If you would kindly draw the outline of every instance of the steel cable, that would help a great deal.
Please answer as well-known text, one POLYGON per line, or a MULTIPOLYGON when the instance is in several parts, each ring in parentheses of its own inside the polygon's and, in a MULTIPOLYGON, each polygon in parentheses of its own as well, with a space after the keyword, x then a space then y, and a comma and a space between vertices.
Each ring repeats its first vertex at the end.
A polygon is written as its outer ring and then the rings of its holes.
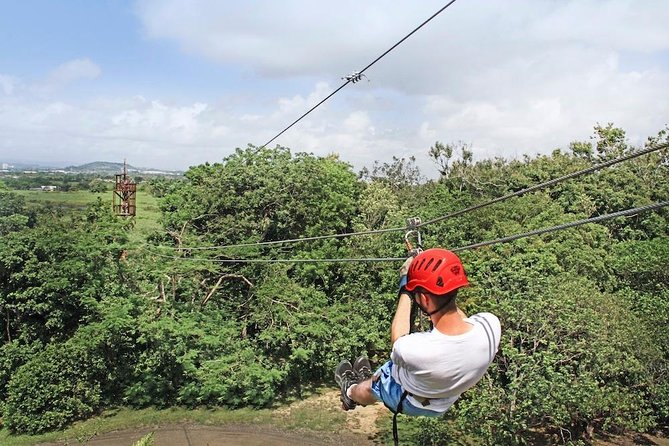
POLYGON ((631 209, 616 212, 596 217, 589 218, 562 224, 546 228, 539 229, 496 239, 468 245, 451 249, 451 251, 456 252, 488 246, 501 243, 505 243, 517 240, 523 238, 571 228, 591 223, 595 223, 619 217, 630 216, 636 214, 658 209, 669 205, 669 201, 665 201, 649 205, 631 209))
POLYGON ((665 143, 654 146, 651 146, 641 150, 633 152, 627 155, 601 163, 579 171, 575 172, 514 192, 505 195, 486 202, 468 207, 422 223, 417 227, 421 227, 451 218, 501 202, 513 197, 519 196, 560 183, 560 182, 594 172, 613 165, 636 158, 643 155, 669 147, 669 143, 665 143))
MULTIPOLYGON (((486 202, 471 206, 424 222, 415 226, 421 228, 431 224, 462 215, 503 201, 548 187, 570 179, 576 178, 650 153, 668 148, 669 143, 664 143, 645 148, 611 160, 591 166, 587 168, 514 192, 493 199, 486 202)), ((372 235, 394 232, 406 231, 413 228, 401 227, 337 234, 269 241, 210 246, 180 248, 191 250, 209 250, 273 245, 339 238, 339 239, 353 236, 372 235)))
MULTIPOLYGON (((430 17, 423 22, 412 31, 361 70, 356 72, 357 75, 362 75, 367 70, 393 50, 429 22, 446 9, 453 4, 457 0, 452 0, 444 6, 430 17)), ((353 80, 347 79, 345 83, 344 83, 325 98, 319 102, 306 112, 277 134, 259 148, 264 148, 288 130, 321 105, 341 90, 353 80)))
POLYGON ((404 227, 399 228, 391 228, 358 232, 336 234, 299 238, 279 240, 274 241, 254 242, 237 244, 213 246, 180 248, 182 249, 195 250, 207 250, 244 247, 257 246, 263 246, 280 244, 312 241, 337 238, 343 238, 352 236, 373 235, 392 232, 405 231, 404 227))
MULTIPOLYGON (((659 209, 663 207, 669 206, 669 200, 657 203, 598 216, 517 234, 496 239, 449 249, 454 252, 469 250, 501 243, 505 243, 528 237, 567 229, 591 223, 595 223, 608 220, 619 217, 624 217, 659 209)), ((203 258, 170 256, 161 254, 153 253, 158 256, 177 260, 182 260, 199 261, 217 263, 341 263, 364 262, 379 262, 402 261, 406 259, 405 257, 370 258, 310 259, 207 259, 203 258)))

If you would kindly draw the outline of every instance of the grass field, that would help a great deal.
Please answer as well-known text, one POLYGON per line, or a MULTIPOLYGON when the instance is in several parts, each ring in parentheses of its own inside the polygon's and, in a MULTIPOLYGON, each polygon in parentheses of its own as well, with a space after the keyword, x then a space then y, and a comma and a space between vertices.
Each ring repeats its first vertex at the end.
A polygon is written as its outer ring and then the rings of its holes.
MULTIPOLYGON (((110 191, 103 193, 93 193, 89 191, 56 192, 29 191, 25 190, 16 190, 15 192, 24 197, 29 207, 46 206, 60 207, 71 210, 83 210, 90 204, 94 203, 99 198, 108 203, 111 211, 112 201, 112 192, 110 191)), ((135 218, 135 229, 131 235, 131 241, 140 241, 145 240, 150 233, 162 230, 159 223, 160 211, 158 205, 158 199, 147 192, 142 191, 138 191, 136 200, 137 210, 137 214, 135 218)))
POLYGON ((94 193, 87 191, 59 192, 60 191, 49 192, 26 190, 15 190, 14 192, 24 197, 29 205, 34 206, 48 204, 70 208, 79 209, 84 209, 87 205, 96 201, 98 197, 109 202, 111 208, 112 192, 102 193, 94 193))

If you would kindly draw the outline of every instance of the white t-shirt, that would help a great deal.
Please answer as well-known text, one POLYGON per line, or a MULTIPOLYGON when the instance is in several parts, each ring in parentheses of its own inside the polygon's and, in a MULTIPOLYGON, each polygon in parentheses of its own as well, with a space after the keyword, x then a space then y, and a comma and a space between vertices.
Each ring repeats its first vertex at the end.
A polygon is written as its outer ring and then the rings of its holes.
POLYGON ((406 398, 416 407, 423 407, 419 399, 415 399, 411 395, 430 399, 429 404, 423 408, 439 412, 446 411, 458 398, 462 393, 476 384, 481 378, 494 358, 499 346, 501 331, 499 319, 491 313, 478 313, 463 320, 474 327, 464 334, 452 336, 441 333, 436 328, 429 332, 414 333, 398 338, 394 344, 391 359, 393 363, 392 376, 410 395, 406 398))

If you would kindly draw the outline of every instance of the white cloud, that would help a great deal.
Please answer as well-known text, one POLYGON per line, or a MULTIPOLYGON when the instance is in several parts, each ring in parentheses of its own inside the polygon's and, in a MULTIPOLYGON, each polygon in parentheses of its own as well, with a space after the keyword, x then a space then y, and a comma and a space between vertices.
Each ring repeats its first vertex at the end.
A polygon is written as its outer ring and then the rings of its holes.
MULTIPOLYGON (((425 0, 419 4, 409 0, 398 0, 391 5, 381 0, 358 2, 343 0, 333 3, 290 0, 282 2, 264 1, 231 3, 212 0, 139 0, 137 10, 148 37, 172 41, 185 51, 226 64, 241 64, 265 76, 308 75, 327 76, 330 81, 363 67, 444 4, 441 0, 425 0)), ((515 62, 527 63, 541 55, 554 60, 555 65, 564 66, 581 60, 555 59, 569 49, 577 56, 579 52, 589 53, 614 49, 649 52, 669 49, 669 32, 664 19, 669 13, 669 3, 662 0, 631 2, 627 0, 517 0, 502 2, 495 0, 472 0, 456 3, 401 45, 370 70, 372 80, 402 90, 445 88, 445 82, 515 62)))
MULTIPOLYGON (((428 169, 427 150, 436 140, 471 142, 476 156, 513 156, 567 146, 571 140, 588 138, 595 123, 613 122, 627 130, 632 142, 640 142, 666 125, 669 114, 669 29, 663 19, 669 15, 669 2, 658 0, 635 2, 627 0, 469 0, 456 3, 367 71, 370 80, 348 86, 272 143, 323 155, 334 151, 357 167, 396 156, 418 155, 419 163, 428 169)), ((95 98, 50 98, 48 93, 31 96, 30 89, 10 75, 0 75, 0 122, 0 150, 34 150, 46 157, 49 147, 80 161, 128 157, 133 163, 175 168, 222 158, 240 145, 264 143, 341 84, 341 77, 370 62, 444 4, 442 0, 423 0, 312 2, 302 0, 239 2, 168 0, 139 0, 136 10, 147 39, 170 43, 180 51, 216 62, 232 73, 243 73, 243 81, 233 76, 228 87, 236 95, 174 101, 169 91, 140 91, 145 97, 114 97, 101 89, 95 98), (283 93, 271 93, 277 85, 283 93)), ((53 86, 100 77, 102 69, 89 59, 78 59, 62 64, 47 77, 53 86)))
POLYGON ((530 25, 528 33, 539 41, 556 42, 584 42, 604 48, 615 48, 626 50, 648 52, 666 50, 669 44, 669 28, 661 24, 667 12, 667 3, 660 0, 653 0, 642 2, 620 1, 582 0, 561 2, 541 20, 530 25))
MULTIPOLYGON (((382 150, 363 132, 348 128, 334 108, 349 106, 348 113, 364 115, 377 137, 392 135, 387 147, 425 149, 435 140, 467 140, 480 149, 479 155, 515 155, 520 152, 548 150, 588 136, 596 123, 612 121, 626 129, 638 141, 664 127, 669 99, 666 53, 669 49, 669 29, 663 19, 669 15, 669 2, 658 0, 631 2, 627 0, 514 0, 510 1, 474 0, 456 3, 370 69, 367 73, 372 82, 347 86, 347 99, 333 98, 339 105, 321 109, 282 136, 279 143, 302 145, 321 153, 339 145, 339 150, 353 152, 366 143, 370 150, 382 150), (390 92, 403 104, 395 109, 379 105, 390 92), (642 69, 627 60, 631 54, 646 61, 642 69)), ((182 50, 228 65, 241 64, 264 79, 295 75, 324 79, 336 87, 339 77, 365 65, 442 5, 441 1, 427 0, 419 4, 406 0, 389 3, 377 0, 362 3, 344 0, 332 4, 294 0, 283 2, 223 3, 212 0, 193 1, 180 0, 140 0, 137 11, 148 37, 175 42, 182 50)), ((279 112, 294 117, 333 90, 321 84, 311 96, 280 100, 279 112)), ((388 157, 381 151, 375 152, 378 158, 388 157)))
POLYGON ((172 138, 176 136, 179 142, 186 142, 193 141, 200 131, 201 126, 198 120, 201 115, 208 108, 207 104, 197 103, 187 106, 169 106, 158 101, 144 101, 137 104, 135 108, 123 110, 111 117, 112 128, 114 132, 127 135, 132 134, 142 137, 149 137, 159 135, 164 138, 169 134, 172 138))
POLYGON ((296 95, 291 98, 280 98, 278 102, 279 104, 279 108, 278 113, 286 114, 291 113, 301 113, 305 112, 327 96, 332 90, 330 86, 325 82, 318 82, 314 91, 309 94, 306 98, 300 95, 296 95))
POLYGON ((18 79, 12 76, 0 74, 0 90, 6 95, 12 95, 15 89, 18 82, 18 79))
POLYGON ((47 80, 47 85, 52 87, 65 85, 82 79, 89 80, 95 79, 99 77, 102 71, 100 67, 89 59, 85 58, 68 61, 60 65, 49 73, 47 80))

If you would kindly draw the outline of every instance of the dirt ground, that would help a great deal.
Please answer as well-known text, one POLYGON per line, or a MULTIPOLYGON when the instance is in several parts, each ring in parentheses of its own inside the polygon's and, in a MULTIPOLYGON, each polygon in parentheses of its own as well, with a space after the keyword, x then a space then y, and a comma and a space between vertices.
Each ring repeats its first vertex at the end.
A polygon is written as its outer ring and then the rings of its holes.
MULTIPOLYGON (((372 406, 357 409, 346 413, 346 428, 344 432, 321 431, 283 431, 277 428, 265 425, 230 425, 214 426, 185 423, 150 426, 106 433, 95 436, 87 440, 73 440, 50 443, 43 443, 38 446, 71 446, 83 444, 94 446, 131 446, 151 432, 155 433, 153 446, 308 446, 352 444, 350 445, 372 446, 376 444, 373 440, 377 433, 376 422, 379 413, 385 409, 383 405, 377 404, 372 406)), ((338 391, 329 391, 322 394, 300 401, 276 411, 277 417, 288 419, 295 413, 311 410, 319 410, 336 411, 339 406, 338 391)))
MULTIPOLYGON (((378 431, 376 425, 379 415, 388 409, 380 403, 364 407, 358 406, 354 411, 345 412, 347 429, 352 433, 358 435, 366 436, 371 439, 377 435, 378 431)), ((320 395, 297 402, 286 408, 278 410, 277 413, 287 417, 293 412, 306 409, 321 410, 339 411, 341 404, 339 400, 339 391, 329 391, 320 395)))
POLYGON ((343 441, 349 444, 372 445, 364 436, 358 437, 354 435, 346 434, 339 436, 332 434, 317 436, 312 433, 288 433, 267 427, 234 425, 224 426, 209 426, 185 424, 177 425, 155 426, 109 433, 96 436, 86 441, 76 440, 44 444, 40 446, 72 446, 80 444, 95 446, 131 446, 150 432, 155 433, 153 446, 294 446, 340 445, 343 441))
MULTIPOLYGON (((345 412, 346 421, 344 430, 337 433, 334 429, 324 430, 282 430, 276 427, 250 424, 210 426, 188 423, 151 426, 112 432, 97 435, 87 440, 72 440, 53 443, 43 443, 37 446, 72 446, 84 444, 92 446, 132 446, 140 439, 153 431, 154 435, 154 446, 292 446, 343 445, 377 446, 382 443, 375 441, 378 433, 377 421, 387 410, 381 403, 365 407, 358 407, 353 411, 345 412)), ((339 412, 339 392, 333 390, 293 403, 274 412, 278 419, 289 420, 293 417, 298 417, 306 411, 339 412)), ((593 443, 597 446, 632 446, 636 445, 657 446, 669 446, 669 438, 663 435, 630 434, 625 436, 602 439, 593 443)))
POLYGON ((630 434, 622 436, 610 438, 605 440, 599 440, 595 442, 595 446, 634 446, 638 445, 651 446, 669 446, 669 438, 663 435, 661 436, 646 434, 630 434))

